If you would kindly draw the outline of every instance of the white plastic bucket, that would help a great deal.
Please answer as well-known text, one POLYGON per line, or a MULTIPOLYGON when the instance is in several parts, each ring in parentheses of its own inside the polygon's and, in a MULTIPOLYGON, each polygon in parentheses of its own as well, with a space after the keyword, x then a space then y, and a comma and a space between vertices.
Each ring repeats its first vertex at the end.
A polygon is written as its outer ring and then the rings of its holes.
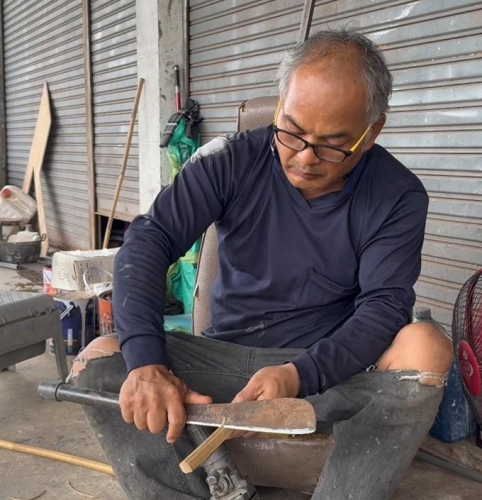
POLYGON ((100 267, 94 266, 86 270, 83 275, 83 279, 86 290, 94 295, 98 297, 103 293, 109 291, 113 290, 113 275, 108 271, 100 267))

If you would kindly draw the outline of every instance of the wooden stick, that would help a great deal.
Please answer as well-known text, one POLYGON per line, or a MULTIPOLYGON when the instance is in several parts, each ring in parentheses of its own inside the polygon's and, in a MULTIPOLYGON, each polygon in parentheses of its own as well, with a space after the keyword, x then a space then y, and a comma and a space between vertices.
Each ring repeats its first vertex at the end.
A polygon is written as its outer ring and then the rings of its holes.
POLYGON ((43 197, 40 172, 41 172, 41 164, 37 164, 39 165, 35 165, 34 172, 35 195, 36 199, 37 207, 37 214, 40 234, 43 239, 41 245, 41 257, 46 257, 48 252, 49 246, 49 242, 44 208, 43 197))
POLYGON ((145 80, 140 77, 135 98, 133 109, 131 115, 126 143, 120 172, 109 218, 104 238, 103 247, 105 250, 108 246, 110 237, 116 208, 123 182, 132 139, 139 102, 145 80))
POLYGON ((217 429, 199 446, 184 460, 180 464, 181 471, 185 473, 190 473, 197 469, 201 465, 236 431, 234 430, 225 428, 223 423, 223 425, 217 429))
POLYGON ((106 464, 59 452, 54 451, 31 446, 18 444, 0 439, 0 448, 13 451, 19 452, 51 459, 83 467, 110 475, 114 475, 112 467, 106 464))

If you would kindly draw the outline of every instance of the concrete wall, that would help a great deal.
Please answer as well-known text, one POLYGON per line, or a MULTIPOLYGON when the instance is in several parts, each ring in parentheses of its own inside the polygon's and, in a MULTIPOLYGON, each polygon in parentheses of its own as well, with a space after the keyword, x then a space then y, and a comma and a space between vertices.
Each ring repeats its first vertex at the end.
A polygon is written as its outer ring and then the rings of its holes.
POLYGON ((139 109, 139 173, 140 211, 145 213, 163 186, 167 185, 170 172, 169 164, 165 153, 160 148, 160 137, 170 116, 174 111, 174 83, 173 66, 179 64, 184 70, 183 29, 183 2, 166 0, 138 0, 136 9, 137 25, 137 34, 138 76, 145 79, 145 86, 139 109))

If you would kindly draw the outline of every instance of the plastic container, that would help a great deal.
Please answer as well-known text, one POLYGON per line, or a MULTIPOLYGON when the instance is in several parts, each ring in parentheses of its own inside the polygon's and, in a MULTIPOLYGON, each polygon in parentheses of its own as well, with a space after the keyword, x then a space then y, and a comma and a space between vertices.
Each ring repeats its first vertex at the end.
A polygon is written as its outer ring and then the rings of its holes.
POLYGON ((112 291, 113 287, 113 277, 112 273, 101 267, 96 266, 92 266, 85 271, 83 275, 83 279, 85 287, 85 290, 89 292, 98 297, 103 293, 108 291, 112 291))
POLYGON ((0 219, 5 222, 9 222, 13 223, 17 222, 20 224, 22 218, 22 214, 5 198, 2 196, 0 196, 0 219))
POLYGON ((101 336, 102 335, 110 334, 115 332, 114 320, 113 316, 112 295, 112 290, 102 292, 98 297, 98 304, 99 324, 101 336))
MULTIPOLYGON (((450 370, 442 401, 434 423, 429 433, 434 438, 446 443, 450 443, 464 439, 475 434, 475 421, 471 412, 464 394, 459 376, 456 368, 454 364, 450 370)), ((426 307, 415 308, 413 322, 425 322, 433 324, 446 333, 442 326, 433 319, 430 308, 426 307)))
POLYGON ((92 266, 85 271, 83 275, 83 279, 86 291, 90 292, 95 296, 97 306, 99 331, 100 335, 110 334, 115 332, 112 303, 113 275, 104 268, 96 266, 92 266))
POLYGON ((421 322, 425 322, 430 323, 434 325, 447 335, 445 328, 443 328, 441 324, 434 320, 432 316, 431 309, 428 307, 418 307, 414 309, 413 319, 413 323, 421 322))
POLYGON ((31 224, 27 224, 25 230, 19 232, 13 235, 8 238, 8 242, 13 243, 17 243, 37 241, 41 241, 41 236, 35 231, 34 231, 31 224))
POLYGON ((27 194, 23 193, 21 189, 15 186, 7 185, 0 190, 0 197, 3 201, 3 206, 9 205, 11 209, 15 210, 20 216, 20 225, 23 227, 29 222, 35 214, 37 210, 36 202, 32 197, 27 194))
POLYGON ((46 265, 43 269, 43 292, 48 295, 56 295, 57 293, 57 289, 53 288, 51 284, 52 280, 52 268, 46 265))
POLYGON ((94 300, 90 295, 82 293, 74 293, 66 292, 53 297, 56 307, 59 309, 66 354, 71 355, 76 355, 80 350, 93 340, 95 335, 94 316, 94 300))

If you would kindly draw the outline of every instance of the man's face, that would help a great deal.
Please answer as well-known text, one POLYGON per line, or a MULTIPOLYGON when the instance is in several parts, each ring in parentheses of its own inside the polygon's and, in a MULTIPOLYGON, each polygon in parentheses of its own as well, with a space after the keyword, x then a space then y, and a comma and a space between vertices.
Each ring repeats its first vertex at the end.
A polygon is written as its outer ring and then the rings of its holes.
MULTIPOLYGON (((367 120, 365 87, 356 69, 349 68, 347 64, 341 66, 337 60, 328 59, 314 65, 308 65, 300 68, 293 74, 277 120, 277 126, 281 129, 294 133, 312 144, 334 146, 348 151, 356 144, 370 124, 367 120)), ((332 192, 341 190, 344 184, 344 176, 350 172, 359 161, 364 151, 371 148, 385 121, 383 116, 372 128, 368 136, 354 154, 347 158, 341 163, 332 163, 318 158, 310 147, 302 151, 293 151, 275 139, 283 170, 291 184, 300 190, 305 199, 309 199, 332 192)))

